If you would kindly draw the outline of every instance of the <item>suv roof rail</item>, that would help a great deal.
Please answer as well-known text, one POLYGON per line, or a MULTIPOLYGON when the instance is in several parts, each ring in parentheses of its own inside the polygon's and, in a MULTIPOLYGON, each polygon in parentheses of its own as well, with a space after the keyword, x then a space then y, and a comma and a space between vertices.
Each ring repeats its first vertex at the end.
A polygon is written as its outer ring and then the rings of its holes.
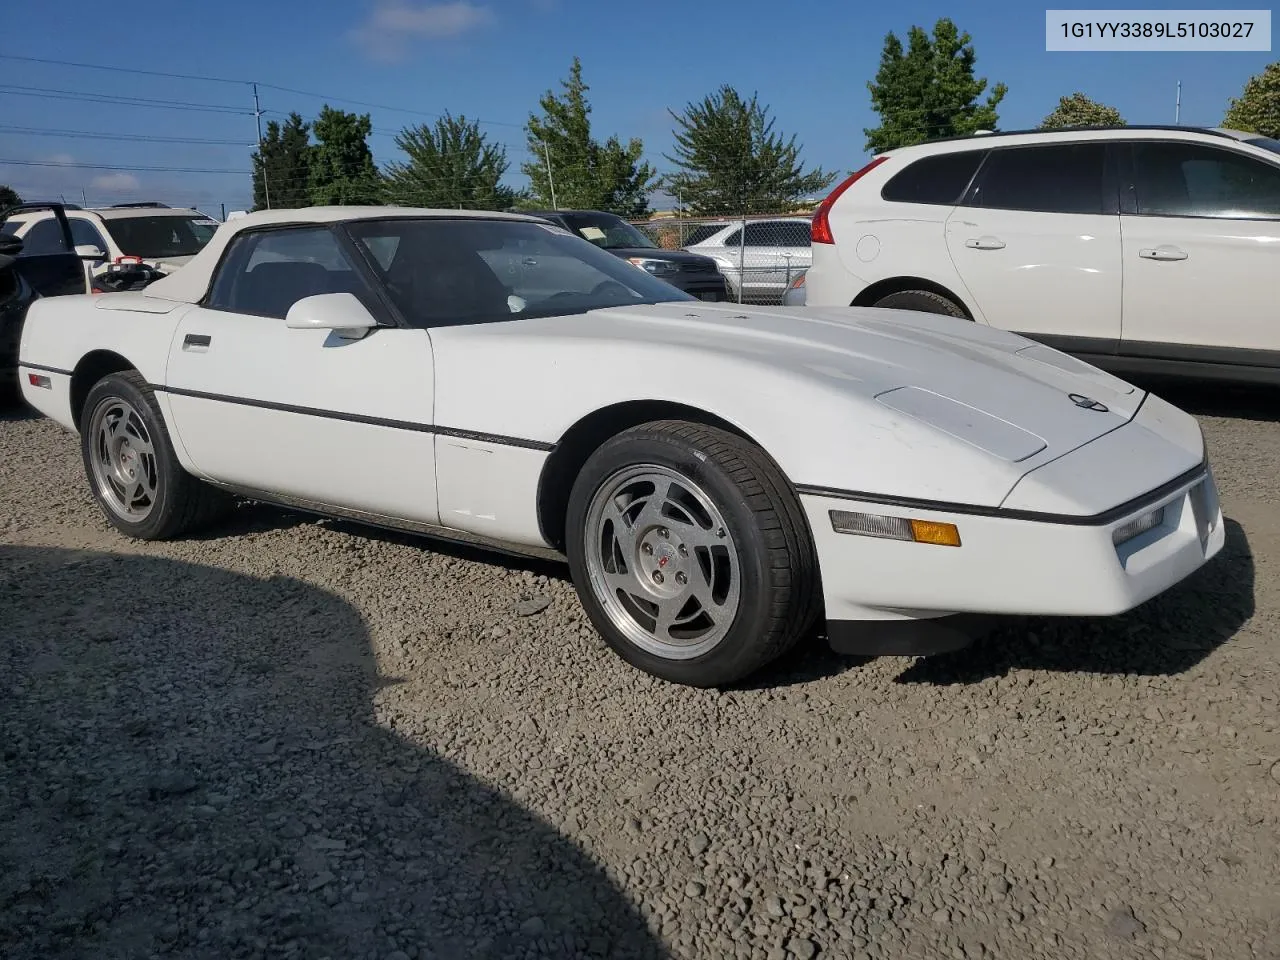
POLYGON ((161 202, 151 201, 140 201, 136 202, 119 203, 110 205, 109 209, 136 208, 154 208, 173 209, 170 205, 161 202))
POLYGON ((919 145, 925 145, 975 139, 1008 136, 1046 135, 1062 133, 1084 132, 1131 131, 1143 131, 1147 130, 1198 133, 1229 139, 1236 139, 1219 128, 1173 124, 1107 124, 1071 126, 1050 129, 1034 128, 1007 130, 982 130, 969 134, 938 138, 922 141, 919 145))
POLYGON ((0 210, 0 218, 15 213, 37 210, 79 210, 84 209, 77 204, 52 201, 31 201, 17 204, 0 210))

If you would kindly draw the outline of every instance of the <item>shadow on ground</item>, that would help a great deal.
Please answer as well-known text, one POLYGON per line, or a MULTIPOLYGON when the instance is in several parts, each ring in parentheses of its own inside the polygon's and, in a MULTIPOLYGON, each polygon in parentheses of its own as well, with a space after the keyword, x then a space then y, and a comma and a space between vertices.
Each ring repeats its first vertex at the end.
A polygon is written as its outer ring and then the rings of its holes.
POLYGON ((357 611, 332 594, 289 578, 258 579, 163 559, 0 545, 0 904, 0 954, 11 960, 144 957, 163 952, 194 958, 263 957, 487 958, 666 955, 628 899, 586 855, 550 826, 451 764, 374 723, 372 704, 381 685, 364 625, 357 611))
POLYGON ((943 684, 979 682, 1015 668, 1112 674, 1171 675, 1188 671, 1233 637, 1254 612, 1255 565, 1245 532, 1237 522, 1226 519, 1226 542, 1220 554, 1182 583, 1122 616, 1102 618, 1021 618, 1004 625, 966 649, 951 654, 919 659, 898 678, 898 682, 943 684))
POLYGON ((1150 391, 1170 403, 1194 415, 1266 422, 1280 422, 1280 389, 1271 386, 1195 380, 1188 378, 1145 376, 1125 376, 1132 383, 1150 391))

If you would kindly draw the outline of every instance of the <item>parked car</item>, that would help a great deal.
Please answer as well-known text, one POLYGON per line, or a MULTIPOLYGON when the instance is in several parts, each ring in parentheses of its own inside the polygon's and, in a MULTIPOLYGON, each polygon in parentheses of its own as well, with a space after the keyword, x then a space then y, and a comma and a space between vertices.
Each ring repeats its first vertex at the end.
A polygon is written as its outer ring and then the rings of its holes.
POLYGON ((806 279, 808 305, 820 307, 861 305, 929 311, 1023 334, 1113 370, 1280 382, 1280 324, 1276 324, 1280 246, 1280 142, 1260 135, 1221 129, 1149 126, 1020 132, 951 139, 884 152, 832 191, 813 218, 814 258, 806 279))
POLYGON ((193 209, 176 209, 157 202, 140 202, 85 209, 72 204, 62 204, 72 232, 72 246, 67 248, 61 231, 49 210, 34 210, 17 214, 6 223, 7 231, 22 239, 27 250, 40 255, 75 252, 92 264, 93 273, 105 272, 109 264, 130 262, 143 263, 167 273, 183 265, 208 242, 219 225, 217 220, 193 209))
POLYGON ((37 300, 20 342, 24 395, 33 407, 79 435, 88 484, 109 522, 131 538, 178 538, 215 519, 231 494, 385 526, 489 544, 508 551, 566 559, 590 622, 624 659, 662 678, 697 685, 731 684, 775 659, 820 620, 837 651, 920 655, 964 646, 978 614, 1110 615, 1125 611, 1180 582, 1223 548, 1224 526, 1198 420, 1146 391, 1018 335, 922 313, 860 309, 782 311, 703 303, 588 242, 527 215, 372 207, 319 207, 252 213, 225 226, 185 267, 138 292, 37 300))
POLYGON ((712 257, 727 281, 732 299, 747 302, 780 303, 787 288, 798 272, 807 269, 811 261, 810 240, 810 219, 803 217, 785 217, 731 222, 706 238, 686 245, 686 250, 712 257))
POLYGON ((0 395, 17 394, 19 345, 24 321, 31 304, 42 297, 87 293, 89 287, 84 263, 69 248, 71 229, 62 204, 29 202, 0 211, 0 395), (46 212, 53 227, 60 231, 63 239, 62 252, 45 252, 28 250, 23 241, 10 227, 13 218, 37 211, 46 212))
POLYGON ((617 215, 601 211, 580 210, 540 211, 525 211, 560 226, 701 300, 716 302, 729 299, 725 281, 713 259, 693 253, 662 248, 635 226, 617 215))

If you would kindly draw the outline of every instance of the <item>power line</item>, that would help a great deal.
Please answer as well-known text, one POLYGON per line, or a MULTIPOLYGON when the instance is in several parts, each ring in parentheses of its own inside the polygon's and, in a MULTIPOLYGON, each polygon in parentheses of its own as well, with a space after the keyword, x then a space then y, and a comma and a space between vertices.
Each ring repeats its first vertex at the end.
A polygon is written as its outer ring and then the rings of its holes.
POLYGON ((107 71, 169 78, 233 84, 246 84, 250 81, 216 77, 182 74, 79 62, 5 54, 0 54, 0 59, 102 70, 107 71))
POLYGON ((156 136, 145 134, 117 134, 89 131, 22 127, 0 125, 0 132, 6 132, 32 136, 68 137, 129 142, 201 145, 223 145, 247 147, 255 147, 252 142, 241 140, 206 138, 189 138, 156 136))
POLYGON ((120 106, 150 107, 189 110, 235 115, 252 115, 251 111, 229 105, 198 103, 127 96, 111 96, 88 92, 13 85, 0 85, 0 94, 37 97, 51 99, 74 100, 120 106))
POLYGON ((86 163, 75 161, 66 162, 54 161, 17 160, 0 158, 0 165, 4 165, 105 170, 127 172, 153 172, 223 174, 242 176, 251 175, 251 170, 241 169, 153 166, 136 166, 86 163))
MULTIPOLYGON (((109 72, 133 74, 199 81, 216 82, 252 86, 255 82, 261 88, 338 103, 344 103, 368 108, 409 114, 438 119, 443 118, 443 114, 341 97, 337 97, 261 81, 172 73, 81 62, 65 61, 49 58, 39 58, 0 54, 0 59, 5 59, 54 65, 103 70, 109 72)), ((523 124, 477 118, 476 122, 484 125, 523 128, 523 124)))

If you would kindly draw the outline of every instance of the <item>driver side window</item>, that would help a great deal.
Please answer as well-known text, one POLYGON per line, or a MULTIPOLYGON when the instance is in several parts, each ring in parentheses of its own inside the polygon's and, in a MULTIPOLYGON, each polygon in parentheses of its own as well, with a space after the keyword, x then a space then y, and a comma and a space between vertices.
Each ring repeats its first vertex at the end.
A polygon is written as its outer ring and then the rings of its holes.
POLYGON ((223 260, 204 305, 209 309, 256 316, 283 319, 292 305, 305 297, 326 293, 351 292, 368 303, 366 286, 331 230, 326 227, 296 227, 243 233, 233 241, 223 260))

